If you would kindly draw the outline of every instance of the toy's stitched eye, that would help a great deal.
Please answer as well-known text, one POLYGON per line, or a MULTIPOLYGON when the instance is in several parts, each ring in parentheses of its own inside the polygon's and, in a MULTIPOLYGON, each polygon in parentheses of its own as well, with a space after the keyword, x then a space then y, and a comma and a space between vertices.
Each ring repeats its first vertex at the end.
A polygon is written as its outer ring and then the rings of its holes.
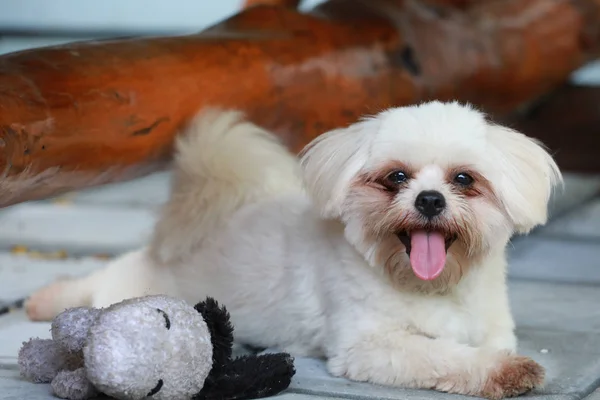
POLYGON ((160 391, 164 383, 162 379, 159 379, 158 383, 157 384, 146 396, 146 397, 150 397, 154 395, 160 391))
POLYGON ((169 330, 171 325, 170 319, 169 318, 167 314, 162 310, 157 308, 156 310, 163 315, 163 316, 165 320, 165 325, 167 330, 169 330))
POLYGON ((407 181, 408 177, 406 173, 400 170, 397 170, 392 172, 386 176, 385 180, 388 185, 399 185, 407 181))
POLYGON ((473 184, 474 180, 469 174, 465 173, 459 173, 455 176, 454 181, 460 185, 465 187, 469 186, 473 184))

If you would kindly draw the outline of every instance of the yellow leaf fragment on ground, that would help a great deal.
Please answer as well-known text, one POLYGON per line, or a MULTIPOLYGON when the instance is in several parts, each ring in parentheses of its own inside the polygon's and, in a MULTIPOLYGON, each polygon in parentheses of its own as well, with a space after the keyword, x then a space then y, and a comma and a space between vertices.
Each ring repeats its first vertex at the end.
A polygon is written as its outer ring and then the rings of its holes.
POLYGON ((39 259, 64 259, 68 258, 68 255, 66 251, 62 250, 58 251, 50 252, 31 251, 27 254, 32 258, 39 259))
POLYGON ((43 252, 29 249, 27 246, 21 245, 16 245, 11 248, 11 254, 18 254, 25 255, 32 258, 37 259, 64 259, 68 258, 68 254, 65 250, 61 250, 49 252, 43 252))
POLYGON ((75 198, 75 193, 69 193, 53 198, 50 202, 57 205, 66 206, 73 204, 74 196, 75 198))
POLYGON ((20 245, 16 245, 11 248, 11 253, 16 254, 24 254, 28 252, 29 250, 27 246, 20 245))

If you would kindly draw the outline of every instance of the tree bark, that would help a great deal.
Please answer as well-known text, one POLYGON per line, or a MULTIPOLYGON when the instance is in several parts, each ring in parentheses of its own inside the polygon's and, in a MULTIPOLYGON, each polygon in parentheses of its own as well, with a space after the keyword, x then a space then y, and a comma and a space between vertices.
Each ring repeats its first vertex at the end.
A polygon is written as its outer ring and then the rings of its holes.
POLYGON ((242 7, 247 8, 259 5, 271 5, 282 6, 292 8, 297 8, 301 4, 302 0, 245 0, 242 7))
POLYGON ((294 152, 324 131, 353 122, 362 114, 436 98, 469 101, 496 115, 506 115, 564 83, 572 71, 597 55, 600 45, 600 0, 502 0, 471 2, 462 8, 434 6, 413 0, 331 0, 307 14, 281 6, 260 6, 249 8, 203 32, 189 36, 88 42, 26 51, 0 56, 0 165, 5 165, 0 185, 0 206, 51 196, 74 189, 133 178, 164 167, 170 158, 173 137, 192 115, 205 106, 243 109, 250 119, 277 133, 294 152))
POLYGON ((573 172, 600 174, 600 107, 600 87, 590 87, 570 85, 565 85, 541 101, 524 115, 511 119, 510 125, 524 132, 529 135, 540 139, 550 149, 561 168, 573 172))

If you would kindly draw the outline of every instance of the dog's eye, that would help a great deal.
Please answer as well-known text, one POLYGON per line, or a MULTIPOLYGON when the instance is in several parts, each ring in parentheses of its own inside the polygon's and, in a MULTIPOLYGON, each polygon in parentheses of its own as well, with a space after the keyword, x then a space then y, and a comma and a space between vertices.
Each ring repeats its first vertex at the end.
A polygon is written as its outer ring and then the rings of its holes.
POLYGON ((385 179, 387 183, 394 185, 399 185, 407 181, 409 179, 408 178, 405 172, 398 170, 396 170, 387 175, 385 179))
POLYGON ((465 173, 459 173, 455 176, 454 181, 457 183, 462 186, 469 186, 473 184, 474 180, 469 174, 465 173))

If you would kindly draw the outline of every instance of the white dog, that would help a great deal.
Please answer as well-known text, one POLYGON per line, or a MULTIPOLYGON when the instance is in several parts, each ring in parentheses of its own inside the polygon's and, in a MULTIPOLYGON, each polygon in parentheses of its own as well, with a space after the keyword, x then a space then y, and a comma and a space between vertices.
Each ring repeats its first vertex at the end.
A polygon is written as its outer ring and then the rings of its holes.
POLYGON ((488 122, 480 112, 457 103, 430 102, 422 105, 391 109, 342 129, 323 134, 306 147, 299 162, 271 134, 244 120, 239 113, 212 110, 199 115, 178 141, 172 193, 148 247, 123 256, 104 269, 84 278, 56 282, 33 295, 26 306, 31 319, 48 319, 69 306, 105 306, 130 297, 161 293, 179 296, 192 303, 211 295, 229 307, 239 341, 259 347, 277 347, 297 355, 326 357, 330 373, 354 380, 414 388, 425 388, 497 399, 521 394, 543 383, 544 370, 531 359, 516 355, 514 325, 507 299, 505 248, 512 234, 526 232, 546 221, 548 198, 562 177, 552 158, 537 142, 517 132, 488 122))

